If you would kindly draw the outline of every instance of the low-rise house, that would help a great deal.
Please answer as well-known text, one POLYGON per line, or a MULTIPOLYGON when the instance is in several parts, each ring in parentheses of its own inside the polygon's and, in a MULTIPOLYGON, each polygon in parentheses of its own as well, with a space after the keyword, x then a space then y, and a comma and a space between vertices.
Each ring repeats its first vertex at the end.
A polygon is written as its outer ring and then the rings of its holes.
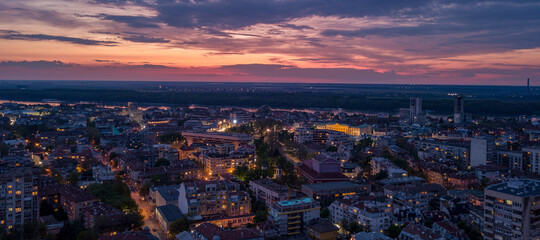
POLYGON ((384 187, 384 193, 387 197, 392 199, 392 202, 395 208, 400 208, 404 207, 409 208, 418 208, 423 211, 429 209, 429 202, 433 199, 447 194, 446 189, 442 186, 438 184, 425 184, 422 183, 418 184, 402 186, 398 186, 388 185, 384 187))
POLYGON ((310 239, 319 240, 336 240, 338 237, 338 232, 339 228, 323 219, 317 219, 307 224, 306 230, 307 234, 310 239))
POLYGON ((67 213, 68 217, 71 221, 81 219, 83 212, 83 208, 91 205, 98 201, 99 199, 86 190, 82 190, 77 188, 71 187, 65 187, 60 190, 60 197, 61 205, 65 211, 67 213))
POLYGON ((263 201, 267 206, 271 205, 274 201, 280 201, 288 199, 292 199, 296 198, 296 191, 290 190, 287 186, 276 183, 270 179, 260 179, 258 180, 251 180, 249 183, 250 189, 253 193, 256 199, 263 201))
POLYGON ((444 240, 445 238, 438 232, 422 225, 412 224, 412 223, 408 225, 403 229, 398 237, 399 240, 444 240))
POLYGON ((464 231, 460 229, 453 223, 449 221, 440 221, 434 223, 432 229, 441 233, 445 239, 450 240, 467 240, 468 238, 464 231))
POLYGON ((217 240, 215 239, 224 240, 263 240, 264 238, 260 232, 253 228, 247 229, 249 228, 236 229, 230 230, 226 230, 215 225, 207 223, 204 223, 194 228, 193 233, 193 239, 198 240, 217 240))
POLYGON ((360 195, 369 193, 371 190, 370 184, 359 184, 351 182, 345 181, 341 181, 339 182, 330 182, 324 183, 306 184, 302 185, 302 191, 303 193, 321 203, 321 205, 326 206, 333 202, 335 200, 342 197, 352 195, 360 195))
POLYGON ((91 205, 87 206, 82 209, 83 220, 85 227, 89 228, 93 228, 95 227, 101 230, 106 229, 112 230, 116 227, 121 225, 125 223, 125 214, 121 211, 115 208, 108 204, 101 202, 96 202, 91 205))

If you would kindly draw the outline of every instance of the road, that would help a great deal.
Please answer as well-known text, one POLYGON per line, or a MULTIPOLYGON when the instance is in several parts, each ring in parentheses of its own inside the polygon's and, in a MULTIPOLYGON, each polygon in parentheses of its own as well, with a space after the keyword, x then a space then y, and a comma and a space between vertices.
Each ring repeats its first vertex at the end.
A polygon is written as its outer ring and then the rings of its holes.
POLYGON ((285 147, 283 143, 279 142, 278 152, 287 160, 296 165, 297 164, 302 162, 300 160, 293 157, 289 155, 286 151, 285 147))
POLYGON ((144 218, 144 223, 143 228, 148 227, 151 231, 152 235, 156 237, 161 240, 167 240, 168 238, 167 234, 166 234, 161 226, 157 220, 155 216, 155 212, 151 210, 153 209, 153 208, 149 202, 145 200, 141 200, 141 199, 138 192, 136 191, 132 191, 131 193, 131 197, 137 204, 142 212, 142 214, 144 218), (155 232, 152 230, 154 229, 158 230, 155 232))

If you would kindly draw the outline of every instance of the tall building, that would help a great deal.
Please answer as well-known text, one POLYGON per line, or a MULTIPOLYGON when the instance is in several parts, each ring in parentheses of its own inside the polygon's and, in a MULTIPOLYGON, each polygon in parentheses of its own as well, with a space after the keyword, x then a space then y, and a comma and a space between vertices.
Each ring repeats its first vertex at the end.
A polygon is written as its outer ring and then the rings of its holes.
POLYGON ((464 100, 462 95, 456 95, 454 99, 454 123, 457 124, 461 124, 465 122, 464 104, 464 100))
POLYGON ((274 202, 269 209, 269 219, 271 219, 277 227, 279 235, 284 236, 291 236, 300 234, 310 221, 319 217, 320 215, 320 207, 319 203, 311 198, 303 198, 301 199, 289 200, 274 202))
POLYGON ((532 173, 536 173, 536 174, 540 173, 540 147, 536 146, 537 147, 532 146, 534 147, 525 147, 522 149, 524 158, 523 159, 525 162, 527 166, 527 170, 532 173))
POLYGON ((38 186, 39 168, 33 166, 30 160, 16 163, 2 158, 0 162, 0 229, 6 231, 16 227, 22 230, 23 224, 37 222, 39 218, 39 209, 38 186))
POLYGON ((414 98, 410 98, 410 106, 409 111, 410 123, 420 123, 424 121, 425 119, 425 115, 422 109, 422 99, 418 97, 412 97, 414 98))
POLYGON ((494 159, 496 155, 495 150, 495 142, 493 138, 487 137, 479 137, 471 139, 470 161, 469 166, 473 167, 481 165, 485 165, 489 163, 493 163, 495 159, 494 159))
POLYGON ((540 217, 540 180, 520 179, 518 180, 512 180, 508 182, 488 186, 485 190, 484 221, 484 236, 486 240, 497 239, 506 239, 510 240, 527 239, 540 239, 540 233, 539 221, 540 217))

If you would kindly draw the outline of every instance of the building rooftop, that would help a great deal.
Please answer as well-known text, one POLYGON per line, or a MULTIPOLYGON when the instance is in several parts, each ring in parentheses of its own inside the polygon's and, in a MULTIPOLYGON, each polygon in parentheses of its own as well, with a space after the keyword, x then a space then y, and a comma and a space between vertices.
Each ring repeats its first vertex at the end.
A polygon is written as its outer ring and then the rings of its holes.
POLYGON ((251 180, 250 183, 251 184, 262 186, 274 192, 282 193, 287 194, 288 192, 288 188, 284 185, 283 185, 276 183, 270 179, 259 179, 255 180, 251 180))
POLYGON ((303 185, 303 187, 305 187, 309 188, 313 191, 320 191, 336 189, 345 188, 349 188, 360 187, 360 185, 358 184, 346 181, 339 181, 337 182, 328 182, 324 183, 308 184, 303 185))
POLYGON ((183 217, 183 215, 179 209, 178 207, 171 205, 166 205, 158 207, 156 209, 164 218, 167 222, 172 222, 177 220, 183 217))
POLYGON ((179 193, 177 189, 180 188, 180 185, 167 185, 169 186, 165 186, 153 187, 153 191, 157 191, 166 201, 173 201, 178 199, 178 197, 179 193))
POLYGON ((321 219, 321 220, 308 224, 308 228, 310 228, 319 233, 324 233, 328 232, 337 231, 340 229, 327 221, 321 219))
POLYGON ((507 194, 515 196, 523 197, 536 196, 540 196, 540 181, 531 179, 514 179, 507 182, 503 183, 496 184, 488 186, 486 189, 507 194))
POLYGON ((299 199, 289 200, 285 200, 277 202, 274 202, 271 206, 271 208, 278 210, 278 212, 287 212, 291 211, 304 210, 317 207, 320 207, 318 202, 314 201, 312 198, 301 198, 299 199))

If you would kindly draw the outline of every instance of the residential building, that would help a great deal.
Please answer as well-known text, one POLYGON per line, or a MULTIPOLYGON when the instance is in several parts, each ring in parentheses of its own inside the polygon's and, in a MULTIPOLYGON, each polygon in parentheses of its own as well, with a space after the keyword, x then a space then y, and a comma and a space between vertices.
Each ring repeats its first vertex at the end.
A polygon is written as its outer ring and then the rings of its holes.
POLYGON ((463 230, 458 228, 456 225, 448 220, 444 220, 446 221, 440 221, 436 222, 432 225, 433 230, 437 231, 447 240, 467 240, 469 239, 463 230))
POLYGON ((269 209, 269 219, 273 221, 277 228, 280 236, 291 236, 299 234, 303 232, 306 224, 307 224, 312 220, 318 218, 320 214, 320 207, 319 203, 311 198, 300 198, 302 199, 289 200, 274 202, 269 209))
POLYGON ((204 170, 210 175, 216 175, 231 174, 237 166, 241 166, 249 162, 249 157, 244 155, 239 155, 221 154, 214 152, 210 153, 206 153, 201 155, 201 161, 204 165, 204 170))
POLYGON ((540 216, 540 181, 529 179, 514 179, 507 182, 491 185, 485 189, 484 222, 484 236, 486 240, 499 239, 506 239, 510 240, 525 239, 540 239, 540 227, 538 227, 540 216))
POLYGON ((296 191, 288 188, 287 186, 279 184, 270 179, 260 179, 256 180, 251 180, 249 183, 250 189, 256 198, 257 199, 263 201, 269 207, 273 202, 296 198, 296 191))
POLYGON ((446 159, 454 161, 462 168, 465 168, 469 166, 469 159, 470 145, 468 142, 456 141, 449 141, 427 140, 418 140, 414 142, 418 155, 422 159, 446 159))
POLYGON ((522 171, 526 171, 528 168, 525 163, 524 160, 524 155, 522 151, 505 151, 497 150, 495 153, 495 157, 494 164, 515 169, 522 171))
POLYGON ((377 232, 361 232, 351 235, 351 239, 349 240, 393 240, 393 238, 391 238, 381 233, 377 232))
POLYGON ((306 227, 306 231, 309 238, 315 240, 337 240, 338 236, 338 232, 339 228, 325 220, 321 219, 316 219, 309 223, 306 227))
POLYGON ((377 199, 368 197, 363 199, 347 198, 334 201, 328 208, 329 209, 332 223, 336 224, 340 224, 355 222, 365 228, 369 229, 369 231, 382 233, 385 230, 390 226, 392 218, 391 211, 391 205, 389 199, 377 199))
POLYGON ((438 232, 422 225, 412 223, 410 224, 409 224, 403 229, 398 237, 398 240, 444 240, 445 238, 438 232))
POLYGON ((228 143, 233 144, 237 148, 242 145, 248 144, 253 141, 253 137, 249 135, 245 134, 228 133, 216 132, 190 132, 186 131, 181 134, 186 138, 188 145, 192 145, 194 143, 200 143, 215 144, 228 143))
POLYGON ((98 201, 98 198, 93 195, 88 191, 73 187, 65 187, 60 190, 60 198, 61 204, 65 212, 67 213, 68 217, 71 221, 81 219, 83 212, 83 208, 91 205, 98 201))
POLYGON ((149 192, 150 197, 157 207, 167 205, 172 205, 178 207, 178 200, 179 194, 178 190, 180 187, 180 185, 166 185, 168 186, 164 186, 152 187, 149 192))
POLYGON ((470 162, 469 166, 474 167, 476 166, 489 164, 493 163, 495 156, 495 142, 493 138, 487 137, 479 137, 471 139, 471 151, 470 162))
POLYGON ((252 223, 254 216, 251 212, 251 200, 246 191, 240 191, 239 185, 230 181, 223 181, 202 181, 186 182, 182 183, 178 191, 179 192, 178 203, 179 208, 183 214, 202 221, 212 223, 219 226, 232 227, 239 227, 252 223))
POLYGON ((125 214, 121 211, 115 208, 108 204, 101 202, 94 202, 93 204, 83 207, 82 212, 82 219, 86 228, 92 228, 96 227, 100 229, 111 229, 117 226, 121 225, 125 223, 125 214))
POLYGON ((8 162, 3 159, 0 162, 0 229, 6 232, 13 228, 17 228, 22 229, 24 224, 30 224, 39 221, 39 211, 40 201, 38 197, 38 184, 39 168, 32 166, 30 160, 25 160, 22 162, 8 162))
POLYGON ((164 230, 164 231, 168 233, 169 231, 170 225, 175 221, 183 217, 183 215, 177 206, 171 205, 161 205, 163 206, 158 206, 155 211, 156 217, 158 221, 164 230))
POLYGON ((105 181, 111 181, 115 179, 115 176, 113 171, 111 171, 111 169, 105 166, 95 166, 97 167, 92 167, 92 172, 94 180, 99 182, 101 183, 105 181))
POLYGON ((522 149, 522 150, 524 154, 525 162, 528 163, 527 168, 528 172, 539 174, 540 172, 540 147, 536 146, 534 147, 526 147, 522 149))
POLYGON ((497 165, 482 165, 480 166, 474 167, 473 170, 475 173, 477 178, 480 183, 492 183, 499 182, 510 177, 510 169, 511 168, 497 165))
POLYGON ((217 239, 222 240, 263 240, 264 238, 260 232, 253 228, 247 228, 227 230, 213 224, 205 223, 198 226, 193 229, 193 240, 215 240, 217 239))
POLYGON ((310 184, 306 184, 302 185, 302 192, 309 197, 314 199, 320 203, 324 206, 328 205, 338 198, 351 195, 357 195, 367 194, 371 192, 371 188, 370 184, 361 184, 345 181, 338 182, 331 182, 310 184))
POLYGON ((396 178, 407 177, 408 175, 406 171, 400 168, 394 164, 389 160, 385 158, 379 157, 373 157, 371 161, 371 172, 374 176, 375 175, 382 171, 386 171, 388 175, 388 178, 396 178))
POLYGON ((429 184, 419 183, 412 185, 398 186, 388 185, 384 187, 384 193, 387 197, 392 199, 393 208, 417 208, 421 210, 429 210, 429 202, 433 199, 447 194, 446 189, 442 186, 438 184, 429 184))

